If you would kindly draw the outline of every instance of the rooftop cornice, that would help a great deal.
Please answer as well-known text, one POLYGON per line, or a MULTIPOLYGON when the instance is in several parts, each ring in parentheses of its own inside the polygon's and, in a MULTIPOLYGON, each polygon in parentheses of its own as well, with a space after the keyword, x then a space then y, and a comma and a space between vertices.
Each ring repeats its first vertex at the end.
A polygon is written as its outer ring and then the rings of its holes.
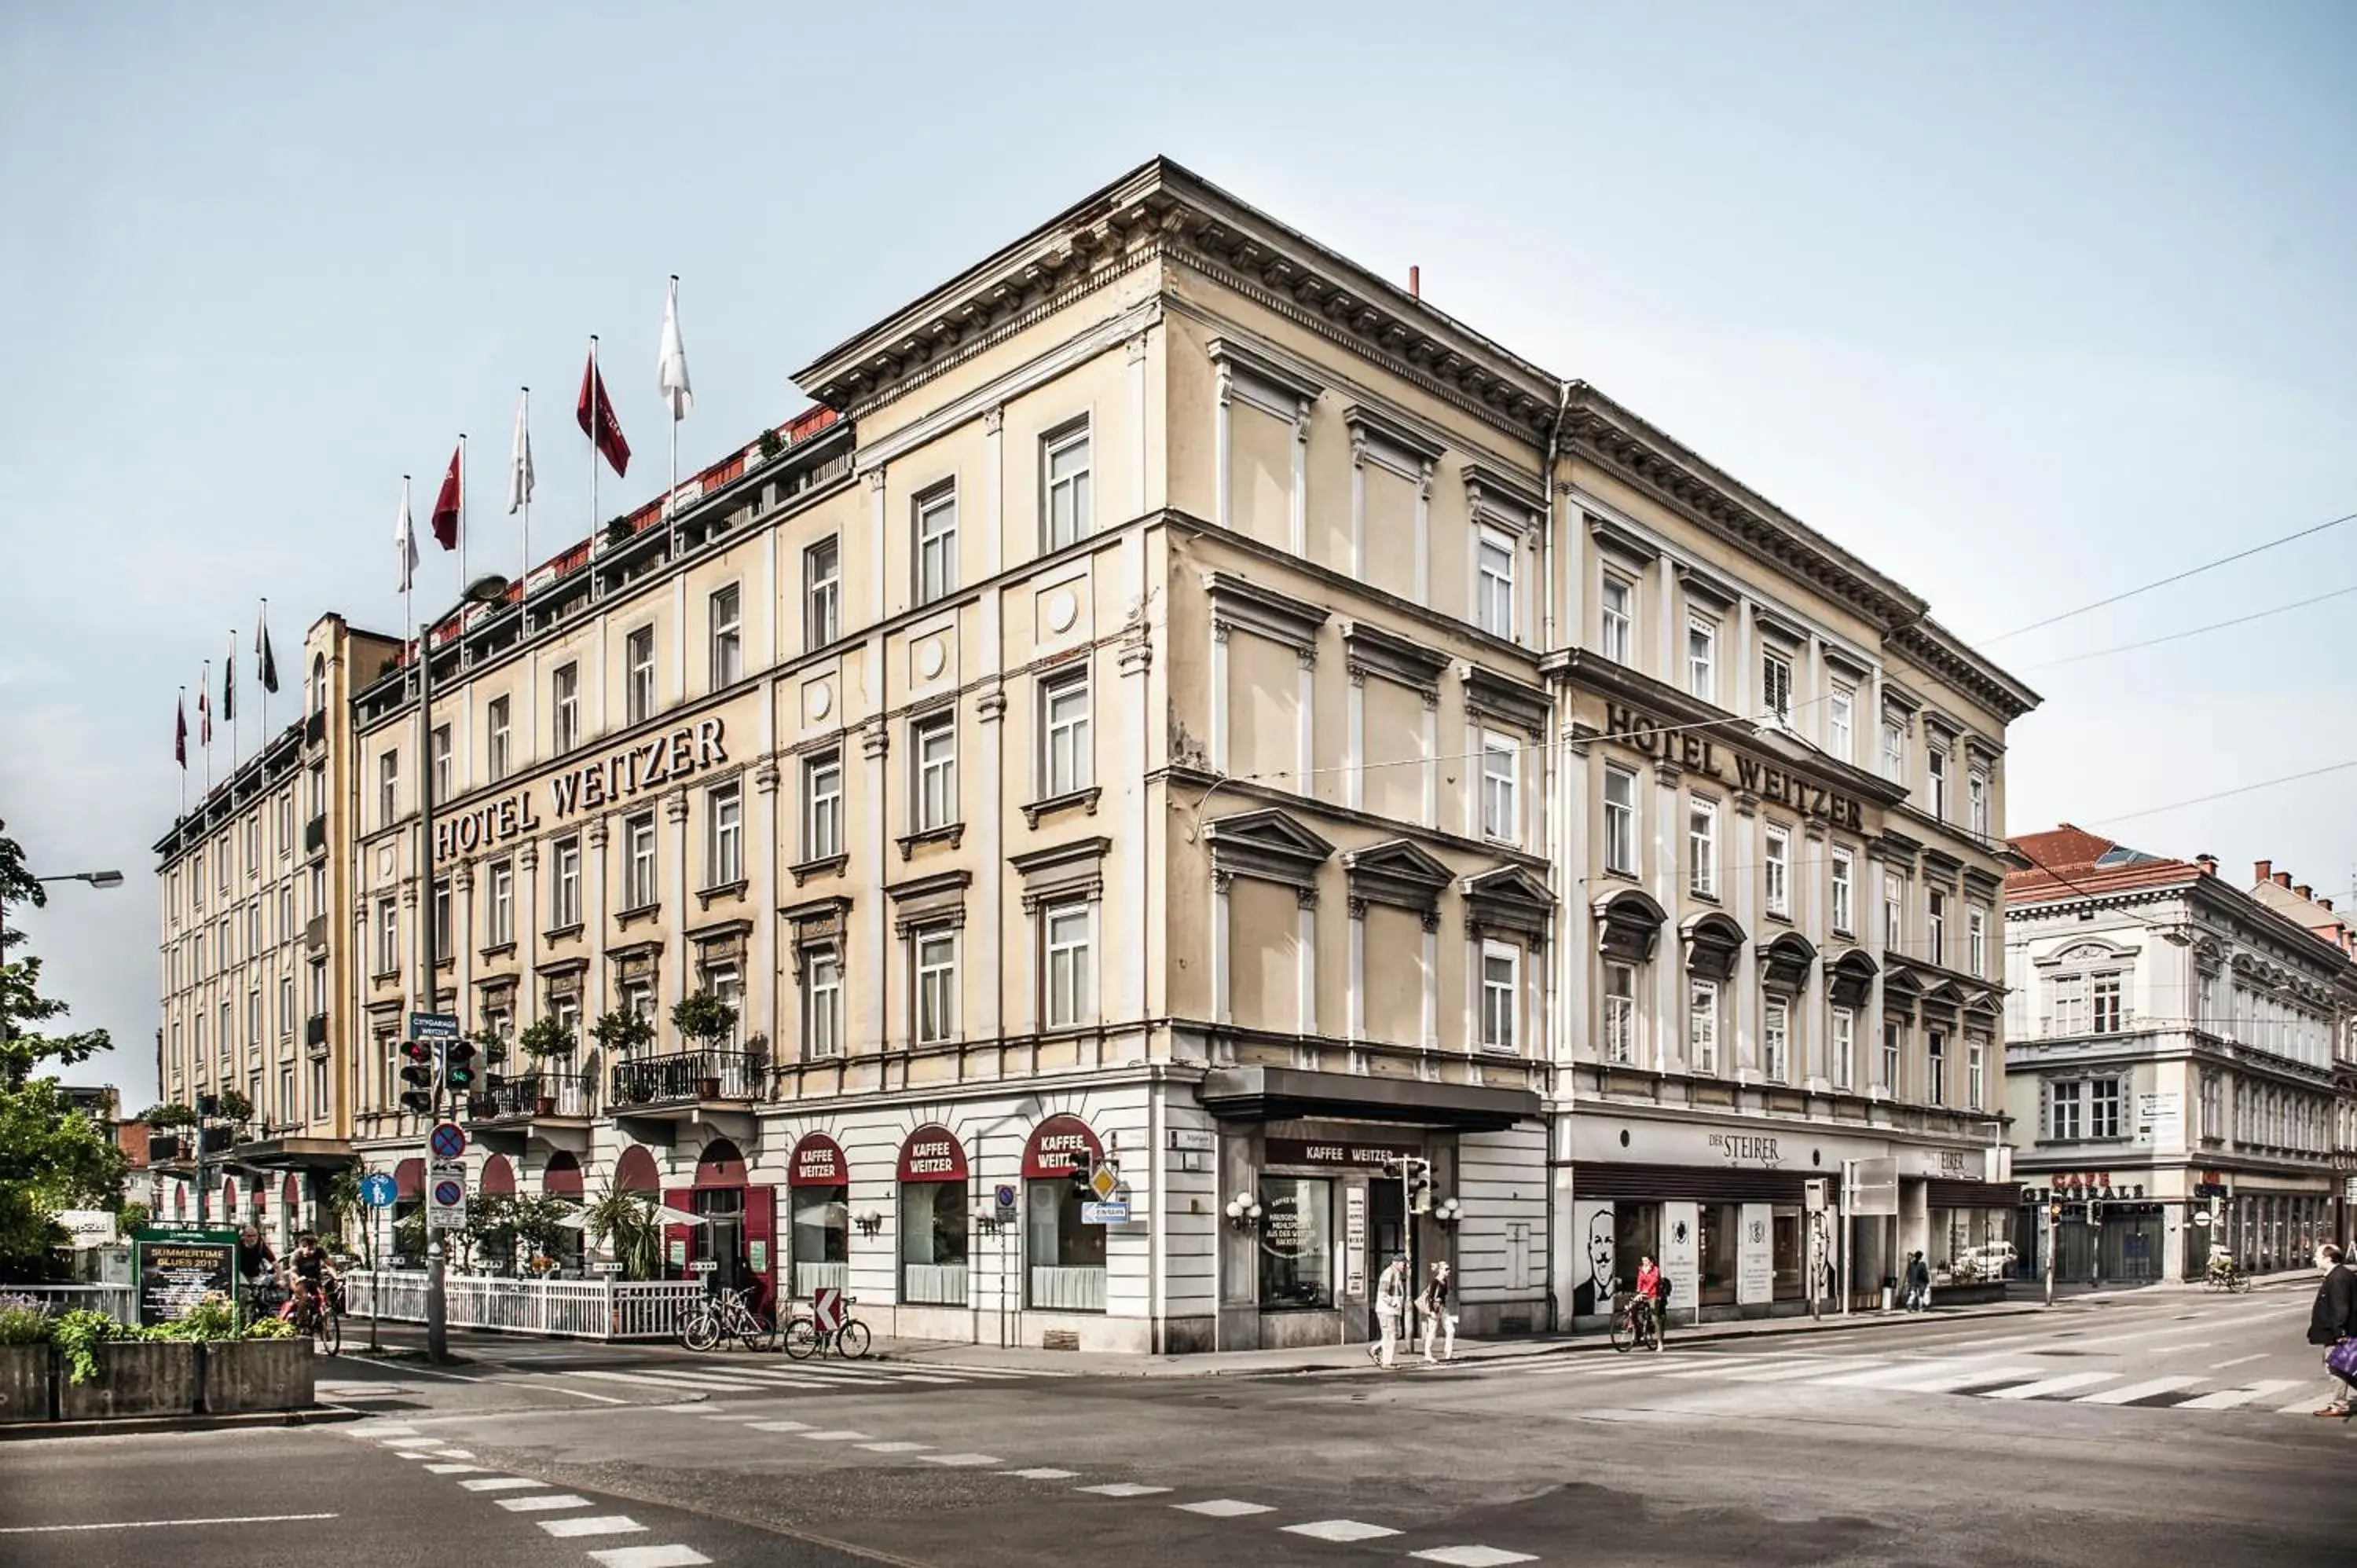
POLYGON ((1891 632, 1891 646, 2001 716, 2009 725, 2043 703, 2040 694, 1978 653, 1928 616, 1891 632))

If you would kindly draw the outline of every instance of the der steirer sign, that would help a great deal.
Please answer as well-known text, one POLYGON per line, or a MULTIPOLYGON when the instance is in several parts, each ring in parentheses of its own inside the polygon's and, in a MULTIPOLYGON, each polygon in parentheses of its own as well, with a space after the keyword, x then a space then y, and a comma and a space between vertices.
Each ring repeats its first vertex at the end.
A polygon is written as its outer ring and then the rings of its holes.
POLYGON ((724 720, 711 716, 616 751, 599 760, 577 765, 495 800, 440 814, 436 822, 436 858, 453 859, 537 832, 547 820, 562 821, 664 788, 726 762, 724 720))

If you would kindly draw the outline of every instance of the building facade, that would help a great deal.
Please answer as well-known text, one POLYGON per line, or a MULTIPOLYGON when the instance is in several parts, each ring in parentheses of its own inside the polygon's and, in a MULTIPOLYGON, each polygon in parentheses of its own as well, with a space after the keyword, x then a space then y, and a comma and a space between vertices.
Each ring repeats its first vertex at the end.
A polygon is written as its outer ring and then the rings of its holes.
POLYGON ((673 519, 645 508, 540 569, 501 602, 433 620, 431 713, 418 713, 415 655, 351 694, 351 893, 331 924, 349 955, 353 1148, 416 1193, 423 1124, 398 1108, 403 1016, 427 1000, 515 1044, 471 1114, 482 1190, 656 1193, 700 1220, 666 1234, 665 1258, 794 1294, 842 1283, 887 1333, 1170 1351, 1355 1339, 1383 1259, 1452 1259, 1470 1333, 1598 1322, 1641 1247, 1685 1276, 1680 1300, 1716 1314, 1802 1309, 1810 1184, 1838 1215, 1846 1161, 1895 1161, 1898 1215, 1846 1229, 1853 1287, 1870 1292, 1898 1247, 1972 1247, 2012 1215, 2001 1129, 2000 869, 2005 728, 2037 699, 1927 618, 1925 604, 1586 384, 1560 380, 1179 168, 1157 160, 1106 188, 799 371, 821 405, 691 481, 673 519), (436 883, 421 900, 419 770, 434 770, 436 883), (731 1004, 726 1034, 683 1038, 673 1009, 703 994, 731 1004), (1429 1209, 1396 1179, 1403 1157, 1429 1163, 1429 1209), (1111 1165, 1111 1206, 1072 1178, 1111 1165))
POLYGON ((2023 866, 2008 875, 2009 1089, 2018 1175, 2029 1191, 2018 1245, 2026 1267, 2040 1268, 2049 1242, 2043 1208, 2061 1206, 2050 1243, 2061 1277, 2119 1282, 2198 1278, 2213 1250, 2225 1250, 2251 1271, 2301 1267, 2338 1221, 2335 1167, 2336 1081, 2357 1013, 2357 975, 2346 941, 2311 929, 2289 887, 2276 887, 2261 862, 2258 890, 2246 893, 2219 876, 2213 857, 2181 860, 2143 854, 2069 825, 2014 840, 2023 866))
MULTIPOLYGON (((2345 1249, 2357 1244, 2357 1012, 2351 1013, 2336 1030, 2333 1051, 2332 1175, 2331 1219, 2323 1231, 2345 1249)), ((2329 897, 2319 897, 2310 885, 2296 883, 2292 873, 2276 870, 2271 861, 2256 862, 2250 895, 2258 901, 2302 925, 2357 964, 2357 929, 2329 897)))

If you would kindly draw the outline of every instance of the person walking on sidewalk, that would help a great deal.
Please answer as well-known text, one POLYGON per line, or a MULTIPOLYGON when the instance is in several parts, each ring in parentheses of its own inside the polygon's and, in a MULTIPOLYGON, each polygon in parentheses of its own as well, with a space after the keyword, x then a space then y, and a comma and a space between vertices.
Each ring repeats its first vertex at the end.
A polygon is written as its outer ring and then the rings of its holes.
POLYGON ((1408 1267, 1405 1258, 1394 1258, 1378 1277, 1375 1307, 1380 1335, 1379 1344, 1370 1349, 1378 1365, 1385 1369, 1394 1369, 1397 1344, 1402 1336, 1404 1315, 1407 1306, 1408 1267))
POLYGON ((1451 1302, 1451 1272, 1448 1263, 1442 1262, 1432 1264, 1431 1276, 1416 1304, 1421 1321, 1421 1349, 1426 1362, 1434 1361, 1433 1349, 1436 1329, 1443 1337, 1443 1360, 1454 1360, 1454 1338, 1459 1320, 1451 1302))
POLYGON ((1911 1252, 1906 1270, 1906 1311, 1914 1312, 1928 1310, 1931 1280, 1930 1272, 1921 1251, 1911 1252))
POLYGON ((2328 1243, 2316 1248, 2315 1260, 2323 1275, 2312 1309, 2307 1343, 2323 1348, 2328 1372, 2329 1392, 2327 1404, 2312 1412, 2315 1416, 2348 1419, 2352 1413, 2352 1394, 2357 1394, 2357 1271, 2344 1265, 2340 1247, 2328 1243))

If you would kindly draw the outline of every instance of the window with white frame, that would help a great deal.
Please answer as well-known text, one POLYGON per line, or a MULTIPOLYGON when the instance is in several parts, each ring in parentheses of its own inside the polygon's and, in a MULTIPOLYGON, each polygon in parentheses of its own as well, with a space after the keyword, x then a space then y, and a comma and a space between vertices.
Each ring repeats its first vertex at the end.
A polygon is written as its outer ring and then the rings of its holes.
POLYGON ((739 786, 734 783, 711 789, 707 795, 707 844, 706 887, 728 887, 745 881, 743 845, 742 796, 739 786))
POLYGON ((568 663, 555 669, 551 677, 552 706, 552 746, 556 754, 568 752, 579 744, 581 737, 578 665, 568 663))
POLYGON ((1906 782, 1904 729, 1898 722, 1886 719, 1880 728, 1880 769, 1884 779, 1902 784, 1906 782))
POLYGON ((1793 710, 1793 672, 1791 657, 1779 650, 1768 649, 1762 654, 1762 710, 1778 722, 1790 725, 1793 710))
POLYGON ((1604 775, 1604 811, 1606 865, 1611 871, 1631 875, 1637 873, 1637 777, 1633 771, 1608 764, 1604 775))
POLYGON ((555 843, 552 858, 550 918, 551 929, 563 929, 579 926, 582 920, 582 846, 579 837, 570 837, 555 843))
POLYGON ((1515 635, 1514 557, 1513 542, 1505 535, 1487 527, 1477 530, 1476 540, 1474 620, 1482 629, 1501 638, 1511 639, 1515 635))
POLYGON ((489 777, 493 781, 503 779, 512 768, 511 730, 511 699, 503 694, 490 700, 487 706, 488 755, 487 758, 489 777))
POLYGON ((1632 1065, 1636 1058, 1636 976, 1633 965, 1607 961, 1603 966, 1601 1020, 1605 1059, 1611 1064, 1632 1065))
POLYGON ((1043 436, 1041 446, 1043 551, 1058 550, 1090 535, 1092 531, 1092 486, 1091 429, 1084 419, 1043 436))
POLYGON ((653 907, 657 899, 656 828, 654 816, 651 813, 630 818, 625 824, 626 856, 622 908, 625 913, 653 907))
POLYGON ((1769 914, 1787 918, 1792 914, 1791 879, 1792 838, 1790 830, 1783 825, 1771 823, 1764 831, 1763 882, 1766 910, 1769 914))
POLYGON ((1483 1049, 1509 1052, 1518 1049, 1520 950, 1512 945, 1485 940, 1481 947, 1480 1044, 1483 1049))
POLYGON ((1690 977, 1688 984, 1688 1010, 1687 1029, 1689 1059, 1694 1071, 1715 1074, 1718 1069, 1718 1038, 1720 988, 1716 981, 1690 977))
POLYGON ((1987 974, 1987 911, 1975 906, 1967 910, 1967 972, 1977 977, 1986 978, 1987 974))
POLYGON ((841 1056, 844 1047, 843 973, 840 948, 830 943, 808 947, 803 953, 804 983, 802 1018, 805 1058, 821 1059, 841 1056))
POLYGON ((1688 843, 1689 888, 1692 893, 1704 896, 1715 896, 1717 890, 1717 840, 1718 811, 1716 802, 1697 799, 1689 802, 1688 843))
POLYGON ((1885 1016, 1882 1036, 1880 1088, 1889 1096, 1895 1098, 1900 1094, 1905 1026, 1902 1022, 1885 1016))
POLYGON ((1890 872, 1884 875, 1884 946, 1890 951, 1904 951, 1904 930, 1905 887, 1903 880, 1898 873, 1890 872))
POLYGON ((490 865, 486 880, 485 916, 485 946, 490 947, 503 946, 513 942, 514 873, 512 862, 502 859, 490 865))
MULTIPOLYGON (((375 972, 380 975, 396 973, 400 967, 400 961, 397 904, 393 899, 384 898, 378 901, 377 908, 375 972)), ((201 968, 201 953, 199 949, 199 961, 201 968)))
POLYGON ((1830 853, 1831 880, 1831 925, 1835 932, 1845 935, 1854 935, 1856 930, 1855 904, 1856 897, 1855 856, 1852 850, 1836 845, 1830 853))
POLYGON ((805 759, 802 770, 802 800, 803 803, 802 859, 813 862, 843 854, 843 769, 841 750, 830 750, 805 759))
POLYGON ((291 1035, 294 1029, 296 1017, 296 982, 291 973, 281 977, 279 985, 277 1026, 280 1035, 291 1035))
POLYGON ((1790 1081, 1790 1038, 1791 1005, 1787 998, 1770 996, 1765 999, 1762 1019, 1762 1070, 1769 1081, 1781 1083, 1790 1081))
POLYGON ((2119 1032, 2123 1026, 2123 974, 2117 971, 2096 972, 2092 978, 2091 1032, 2101 1034, 2119 1032))
POLYGON ((2051 1034, 2072 1035, 2088 1032, 2088 978, 2083 974, 2055 975, 2049 983, 2049 1014, 2051 1034))
POLYGON ((913 527, 918 602, 929 603, 955 591, 958 585, 957 540, 958 534, 957 500, 954 486, 942 485, 915 499, 913 527))
POLYGON ((1603 657, 1624 665, 1631 663, 1634 584, 1607 570, 1600 576, 1598 600, 1599 606, 1598 650, 1603 657))
POLYGON ((941 713, 916 722, 911 727, 914 776, 912 831, 920 832, 947 828, 959 821, 954 713, 941 713))
POLYGON ((1931 963, 1944 965, 1947 958, 1944 940, 1947 896, 1941 888, 1927 888, 1926 904, 1926 958, 1931 963))
POLYGON ((915 985, 916 1041, 920 1046, 947 1043, 956 1038, 958 1025, 957 934, 953 929, 920 929, 913 938, 915 985))
POLYGON ((1480 822, 1483 836, 1495 842, 1520 843, 1518 780, 1520 751, 1512 738, 1491 732, 1484 732, 1481 737, 1480 777, 1480 822))
POLYGON ((1948 784, 1949 780, 1949 762, 1946 751, 1939 746, 1930 746, 1926 754, 1930 812, 1935 819, 1943 822, 1949 819, 1948 784))
POLYGON ((434 957, 436 967, 455 960, 453 889, 450 879, 445 876, 434 883, 432 901, 432 931, 434 957))
POLYGON ((2048 1137, 2056 1141, 2076 1141, 2083 1136, 2083 1083, 2079 1081, 2056 1081, 2050 1085, 2048 1137))
POLYGON ((1967 778, 1968 825, 1972 833, 1985 840, 1991 835, 1991 818, 1989 805, 1989 779, 1986 772, 1976 769, 1969 772, 1967 778))
POLYGON ((1093 911, 1086 902, 1047 906, 1042 914, 1044 1006, 1043 1026, 1049 1028, 1079 1026, 1093 1021, 1093 911))
POLYGON ((1686 638, 1686 683, 1691 695, 1716 702, 1716 660, 1717 624, 1696 615, 1689 618, 1686 638))
POLYGON ((1058 672, 1041 681, 1039 687, 1041 751, 1039 760, 1039 781, 1041 799, 1052 799, 1089 789, 1093 783, 1092 696, 1089 670, 1084 666, 1058 672))
POLYGON ((740 585, 732 584, 716 590, 709 597, 710 685, 716 691, 732 685, 743 676, 740 585))
MULTIPOLYGON (((395 750, 389 750, 380 755, 378 776, 378 826, 390 826, 396 820, 398 804, 399 753, 395 750)), ((198 889, 196 907, 202 909, 202 866, 199 861, 196 868, 198 889)))
POLYGON ((1976 1111, 1984 1109, 1986 1101, 1986 1078, 1987 1042, 1976 1036, 1968 1038, 1966 1056, 1966 1109, 1976 1111))
POLYGON ((635 725, 645 721, 654 713, 656 704, 654 629, 650 624, 629 632, 625 639, 626 723, 635 725))
POLYGON ((840 634, 840 547, 837 538, 830 536, 808 545, 802 553, 804 593, 804 648, 816 649, 834 642, 840 634))
POLYGON ((1947 1105, 1946 1061, 1946 1036, 1943 1031, 1930 1030, 1926 1036, 1926 1099, 1932 1105, 1942 1106, 1947 1105))
POLYGON ((1856 1029, 1856 1012, 1850 1008, 1837 1007, 1831 1012, 1828 1056, 1828 1069, 1834 1089, 1846 1091, 1853 1088, 1855 1080, 1856 1029))

